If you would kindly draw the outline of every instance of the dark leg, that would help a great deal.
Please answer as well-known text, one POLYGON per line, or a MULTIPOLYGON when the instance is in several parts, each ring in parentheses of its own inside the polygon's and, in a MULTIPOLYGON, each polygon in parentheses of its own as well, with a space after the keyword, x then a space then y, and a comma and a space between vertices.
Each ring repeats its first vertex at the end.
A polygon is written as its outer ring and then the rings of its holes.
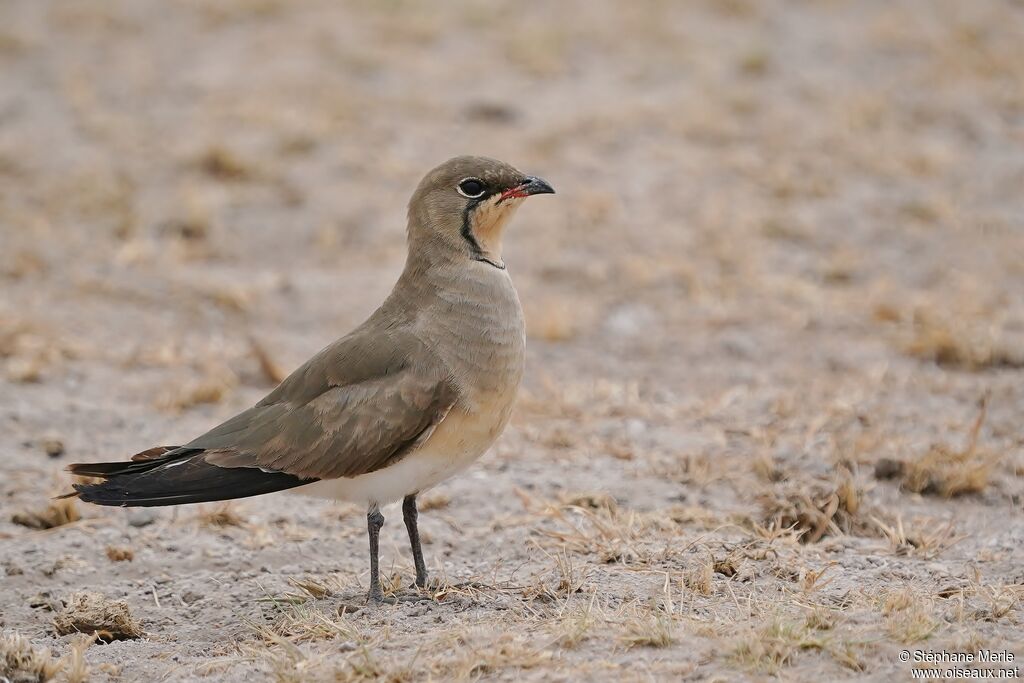
POLYGON ((379 570, 379 533, 385 518, 375 505, 368 510, 367 519, 370 553, 370 586, 368 598, 368 602, 381 603, 384 599, 380 583, 379 570))
POLYGON ((427 573, 423 557, 417 525, 418 515, 415 493, 404 498, 403 503, 403 514, 411 545, 416 573, 415 585, 421 588, 426 587, 427 573))

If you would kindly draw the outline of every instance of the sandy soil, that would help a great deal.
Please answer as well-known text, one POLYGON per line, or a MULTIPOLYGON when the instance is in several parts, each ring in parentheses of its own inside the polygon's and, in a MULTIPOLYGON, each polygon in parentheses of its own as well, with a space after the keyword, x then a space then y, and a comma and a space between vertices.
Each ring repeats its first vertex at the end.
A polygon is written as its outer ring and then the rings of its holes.
MULTIPOLYGON (((10 678, 16 651, 26 680, 165 681, 515 679, 534 680, 910 679, 900 649, 1011 650, 1021 659, 1024 581, 1024 4, 1011 1, 582 2, 286 2, 282 0, 6 0, 0 7, 0 619, 10 678), (426 495, 421 523, 435 583, 428 602, 359 610, 368 574, 363 511, 285 494, 223 506, 137 511, 51 506, 50 496, 67 488, 66 462, 122 457, 152 445, 181 442, 258 400, 284 372, 362 320, 388 291, 403 262, 404 203, 423 171, 458 152, 494 155, 549 179, 560 193, 520 210, 505 253, 527 311, 530 341, 527 378, 513 423, 495 448, 468 473, 426 495), (85 589, 122 616, 121 641, 93 643, 73 633, 85 589)), ((387 509, 381 555, 393 588, 408 584, 412 568, 398 509, 387 509)))

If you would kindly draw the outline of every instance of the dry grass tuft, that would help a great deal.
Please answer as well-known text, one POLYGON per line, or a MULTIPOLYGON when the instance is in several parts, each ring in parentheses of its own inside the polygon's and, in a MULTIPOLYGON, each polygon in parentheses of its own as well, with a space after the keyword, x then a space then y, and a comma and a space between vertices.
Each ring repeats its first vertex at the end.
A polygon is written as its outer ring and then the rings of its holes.
POLYGON ((15 632, 5 630, 0 637, 0 680, 7 680, 13 683, 43 683, 54 678, 61 668, 60 662, 54 660, 48 648, 34 648, 27 638, 15 632))
POLYGON ((562 504, 566 506, 583 508, 595 511, 605 510, 610 514, 614 514, 618 508, 618 503, 612 495, 605 492, 596 491, 598 492, 584 492, 564 493, 560 494, 559 499, 562 504))
POLYGON ((676 642, 675 624, 670 615, 660 610, 651 610, 641 611, 637 610, 632 616, 626 618, 622 623, 623 629, 620 640, 627 647, 646 647, 661 648, 668 647, 676 642))
POLYGON ((68 654, 61 658, 60 663, 63 675, 62 679, 68 683, 86 683, 89 679, 89 668, 85 659, 85 652, 96 642, 96 636, 83 635, 71 641, 68 654))
POLYGON ((116 562, 132 561, 134 558, 134 552, 131 548, 120 546, 107 546, 105 551, 109 560, 116 562))
POLYGON ((259 341, 254 337, 250 337, 249 340, 251 351, 257 362, 263 377, 271 384, 276 385, 283 381, 287 376, 288 373, 278 364, 259 341))
POLYGON ((765 511, 766 524, 775 529, 791 528, 798 532, 803 543, 817 543, 827 534, 836 535, 872 529, 862 517, 861 503, 862 495, 849 473, 841 473, 838 480, 813 482, 809 484, 788 481, 781 491, 775 490, 761 495, 761 504, 765 511))
POLYGON ((836 616, 835 611, 823 605, 817 605, 811 612, 805 620, 805 625, 808 629, 820 631, 830 631, 836 626, 836 616))
POLYGON ((40 511, 24 511, 13 514, 10 520, 16 524, 37 530, 50 529, 79 521, 81 517, 74 498, 68 498, 54 500, 44 509, 40 511))
POLYGON ((429 511, 447 508, 451 502, 451 497, 445 493, 437 492, 431 492, 431 493, 417 497, 417 506, 419 511, 429 511))
POLYGON ((197 518, 201 526, 209 528, 221 529, 229 527, 240 527, 245 525, 245 520, 235 510, 230 502, 210 508, 204 508, 198 513, 197 518))
POLYGON ((258 636, 270 644, 285 639, 294 644, 327 640, 336 640, 354 645, 365 641, 360 632, 343 617, 332 619, 314 606, 306 603, 296 604, 289 604, 286 596, 280 601, 275 601, 274 606, 282 612, 271 625, 250 624, 258 636))
POLYGON ((913 336, 904 349, 911 356, 936 363, 941 366, 976 371, 989 368, 1024 368, 1024 350, 1010 344, 995 331, 989 328, 977 329, 961 321, 952 322, 925 315, 917 315, 914 322, 913 336))
POLYGON ((908 532, 904 527, 902 518, 898 516, 894 522, 887 523, 875 517, 870 518, 882 535, 890 541, 897 555, 916 555, 922 557, 935 557, 963 538, 956 535, 953 521, 946 524, 936 524, 929 520, 911 527, 908 532))
POLYGON ((200 155, 196 162, 198 168, 211 177, 224 181, 241 181, 254 179, 261 175, 260 170, 250 161, 244 160, 232 151, 220 146, 212 146, 200 155))
POLYGON ((572 649, 589 639, 594 628, 603 618, 595 602, 596 594, 583 606, 575 605, 570 607, 569 605, 564 606, 553 626, 556 642, 564 648, 572 649))
POLYGON ((211 367, 206 369, 200 378, 188 381, 177 387, 164 392, 158 399, 157 406, 162 409, 174 412, 180 412, 193 407, 206 404, 216 404, 225 400, 238 385, 238 376, 227 367, 211 367))
POLYGON ((930 599, 917 594, 908 589, 892 590, 883 595, 881 611, 886 617, 886 631, 888 636, 900 643, 911 644, 925 640, 933 634, 940 624, 934 614, 934 606, 930 599))
MULTIPOLYGON (((702 595, 711 595, 713 591, 713 579, 717 564, 710 556, 706 560, 699 562, 696 567, 690 568, 684 575, 684 583, 686 587, 693 591, 702 595)), ((728 571, 723 564, 721 567, 724 571, 728 571)))
POLYGON ((72 350, 64 345, 54 336, 30 322, 0 318, 0 358, 3 362, 3 375, 12 382, 26 384, 41 382, 66 359, 73 356, 72 350))
POLYGON ((1018 585, 1011 586, 999 585, 995 586, 987 585, 979 585, 976 590, 977 595, 984 601, 984 606, 976 611, 972 616, 978 620, 987 621, 997 621, 1008 616, 1018 608, 1024 599, 1024 586, 1018 585))
POLYGON ((557 542, 558 552, 568 551, 581 554, 595 554, 603 563, 642 564, 651 560, 659 539, 678 532, 681 524, 691 519, 674 508, 651 512, 640 512, 618 506, 612 497, 601 494, 582 494, 563 496, 565 500, 580 504, 549 505, 542 512, 543 516, 558 524, 557 528, 538 527, 538 533, 557 542))
POLYGON ((542 302, 528 305, 526 313, 526 323, 529 337, 550 342, 561 342, 571 340, 577 333, 580 322, 578 318, 578 314, 567 302, 547 300, 542 302))
POLYGON ((312 577, 294 578, 289 578, 289 584, 297 588, 307 595, 314 599, 323 599, 334 594, 334 588, 325 581, 312 577))
POLYGON ((993 465, 993 459, 987 454, 980 454, 976 451, 954 451, 938 444, 932 447, 927 453, 918 459, 907 463, 903 475, 902 485, 904 489, 917 493, 937 495, 948 498, 964 495, 982 493, 988 485, 993 465))
POLYGON ((130 613, 127 603, 122 600, 111 600, 98 593, 85 591, 72 594, 66 602, 63 610, 53 619, 54 627, 59 635, 78 633, 95 634, 98 639, 104 642, 140 638, 143 634, 142 628, 130 613))
POLYGON ((771 673, 777 672, 781 667, 791 664, 795 656, 802 650, 819 650, 826 649, 826 642, 805 624, 777 619, 773 619, 761 627, 753 630, 741 638, 731 655, 743 667, 754 670, 771 673))
POLYGON ((978 446, 979 437, 987 412, 987 402, 984 397, 979 403, 979 413, 971 428, 966 447, 958 450, 942 444, 933 445, 928 451, 914 460, 904 461, 881 459, 875 465, 875 476, 879 479, 897 479, 903 489, 916 493, 950 498, 965 495, 982 493, 987 487, 997 460, 996 455, 978 446))
POLYGON ((264 665, 273 680, 279 683, 303 683, 309 680, 329 680, 344 681, 339 670, 331 670, 329 677, 325 669, 325 658, 321 656, 311 656, 295 643, 265 627, 258 633, 265 642, 273 647, 268 648, 247 643, 241 645, 239 649, 243 657, 264 665))
POLYGON ((584 591, 588 578, 588 571, 580 567, 564 549, 556 554, 550 554, 542 548, 537 548, 553 562, 554 569, 535 577, 535 581, 523 589, 523 594, 527 599, 538 600, 545 602, 554 602, 584 591))
POLYGON ((514 675, 514 671, 531 669, 544 665, 551 660, 553 652, 535 647, 526 637, 502 632, 468 632, 457 636, 449 651, 456 653, 453 658, 438 663, 431 673, 441 680, 477 680, 499 672, 505 676, 514 675))

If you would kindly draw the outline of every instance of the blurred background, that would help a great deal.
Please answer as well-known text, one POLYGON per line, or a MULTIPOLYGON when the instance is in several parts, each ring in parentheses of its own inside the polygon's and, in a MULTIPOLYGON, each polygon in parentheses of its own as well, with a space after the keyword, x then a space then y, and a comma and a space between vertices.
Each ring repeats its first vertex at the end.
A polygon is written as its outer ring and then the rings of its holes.
MULTIPOLYGON (((923 514, 922 529, 954 517, 970 541, 963 557, 994 547, 993 572, 1008 580, 1023 540, 997 522, 1020 512, 1024 456, 1024 6, 1018 0, 790 0, 475 2, 223 0, 4 0, 0 13, 0 509, 32 508, 66 484, 57 474, 67 460, 116 459, 157 443, 176 443, 249 405, 312 353, 361 322, 388 292, 404 261, 405 202, 424 172, 457 153, 494 156, 550 180, 559 194, 525 204, 507 234, 505 257, 527 313, 530 350, 523 396, 509 432, 477 472, 492 481, 494 500, 455 482, 446 495, 469 502, 450 512, 472 527, 471 501, 515 508, 513 489, 553 499, 569 490, 606 491, 621 505, 649 511, 680 504, 698 506, 709 529, 737 519, 796 523, 820 540, 824 528, 778 502, 816 482, 854 481, 895 519, 923 514), (953 454, 937 477, 887 483, 938 445, 953 454)), ((4 514, 0 533, 19 538, 23 529, 4 514)), ((853 524, 843 530, 885 538, 877 527, 853 524)))

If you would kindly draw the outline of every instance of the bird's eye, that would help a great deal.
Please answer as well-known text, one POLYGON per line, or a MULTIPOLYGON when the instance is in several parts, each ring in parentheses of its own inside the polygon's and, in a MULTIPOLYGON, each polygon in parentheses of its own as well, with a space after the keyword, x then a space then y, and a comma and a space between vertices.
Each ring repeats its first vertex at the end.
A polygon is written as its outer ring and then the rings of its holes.
POLYGON ((459 193, 468 198, 474 199, 482 196, 485 190, 485 186, 483 182, 476 178, 466 178, 461 181, 458 186, 459 193))

